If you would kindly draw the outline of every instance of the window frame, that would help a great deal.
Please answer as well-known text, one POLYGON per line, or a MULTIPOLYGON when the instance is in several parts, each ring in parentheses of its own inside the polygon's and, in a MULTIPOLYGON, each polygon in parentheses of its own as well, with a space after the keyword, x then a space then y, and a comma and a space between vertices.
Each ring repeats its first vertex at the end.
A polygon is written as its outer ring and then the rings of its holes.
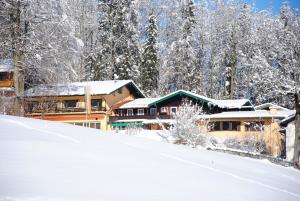
POLYGON ((140 116, 144 116, 145 115, 145 111, 144 108, 141 108, 137 109, 137 115, 140 116), (142 113, 139 112, 142 111, 142 113))
POLYGON ((179 108, 175 107, 170 107, 170 113, 172 114, 176 114, 177 112, 177 110, 179 108), (176 111, 174 112, 173 113, 172 109, 175 109, 176 111))
POLYGON ((80 102, 79 101, 78 99, 74 99, 70 100, 63 100, 63 104, 64 108, 76 108, 80 108, 76 105, 80 102), (66 104, 68 101, 74 101, 75 103, 75 107, 71 107, 69 106, 67 107, 66 104))
POLYGON ((157 114, 157 108, 150 108, 149 115, 152 116, 156 116, 157 114), (154 111, 154 112, 153 113, 153 111, 154 111))
POLYGON ((168 111, 168 107, 161 107, 160 109, 161 113, 167 113, 168 111))
POLYGON ((91 107, 94 108, 102 108, 102 99, 100 98, 94 98, 92 99, 91 100, 91 107), (99 105, 95 106, 93 106, 93 101, 99 101, 99 105))
POLYGON ((134 116, 134 114, 133 109, 127 109, 127 116, 134 116), (131 111, 131 114, 129 114, 129 111, 131 111))
POLYGON ((9 73, 7 72, 0 72, 0 81, 8 81, 9 79, 9 73))

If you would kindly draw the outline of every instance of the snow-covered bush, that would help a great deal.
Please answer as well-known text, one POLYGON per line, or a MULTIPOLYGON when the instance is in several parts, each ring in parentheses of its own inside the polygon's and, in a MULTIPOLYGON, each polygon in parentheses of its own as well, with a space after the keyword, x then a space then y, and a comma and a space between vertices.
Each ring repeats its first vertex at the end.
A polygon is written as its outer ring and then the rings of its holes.
POLYGON ((264 139, 264 135, 263 132, 260 132, 259 136, 255 135, 256 134, 250 133, 246 134, 243 138, 229 138, 224 140, 224 144, 226 148, 228 148, 235 149, 252 153, 256 153, 258 154, 265 153, 266 151, 266 143, 264 139))
POLYGON ((202 109, 196 105, 194 105, 190 102, 184 101, 182 105, 178 108, 177 112, 173 114, 174 122, 171 126, 169 130, 169 131, 171 135, 174 139, 174 143, 179 144, 185 144, 190 146, 195 147, 199 145, 201 146, 205 146, 207 141, 206 133, 207 121, 205 120, 200 120, 200 123, 198 117, 201 112, 202 112, 202 109))

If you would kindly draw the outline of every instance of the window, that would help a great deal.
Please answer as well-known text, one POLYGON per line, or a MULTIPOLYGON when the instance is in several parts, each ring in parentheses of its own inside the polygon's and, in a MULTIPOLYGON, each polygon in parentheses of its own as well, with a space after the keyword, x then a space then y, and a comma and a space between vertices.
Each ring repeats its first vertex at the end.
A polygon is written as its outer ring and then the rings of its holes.
POLYGON ((101 129, 101 123, 99 122, 73 122, 75 123, 70 122, 70 123, 75 125, 78 126, 91 127, 89 128, 101 129))
POLYGON ((138 114, 136 115, 144 115, 144 109, 138 109, 138 114))
POLYGON ((232 130, 230 128, 230 123, 228 122, 222 122, 223 126, 222 125, 222 130, 226 130, 224 131, 228 130, 232 130))
POLYGON ((79 122, 75 122, 74 125, 79 126, 83 126, 83 123, 79 122))
POLYGON ((127 116, 133 116, 133 109, 127 109, 127 116))
POLYGON ((102 99, 92 99, 91 102, 91 106, 93 107, 97 107, 98 108, 102 107, 102 99))
POLYGON ((263 131, 264 129, 264 123, 260 121, 258 122, 245 122, 245 130, 248 131, 263 131))
POLYGON ((232 124, 231 122, 232 126, 231 130, 234 131, 240 131, 240 122, 232 122, 232 124))
POLYGON ((177 107, 171 107, 170 110, 171 110, 171 114, 176 114, 177 110, 177 107))
POLYGON ((120 116, 124 116, 124 110, 123 109, 119 109, 118 112, 119 117, 120 116))
POLYGON ((8 73, 4 72, 1 72, 0 75, 0 81, 3 81, 8 80, 8 73))
POLYGON ((240 131, 240 122, 213 122, 209 124, 211 131, 240 131))
POLYGON ((212 131, 220 131, 221 129, 221 122, 212 122, 210 123, 209 124, 209 129, 212 131))
POLYGON ((101 128, 101 124, 97 122, 91 122, 90 124, 90 128, 100 129, 101 128))
POLYGON ((162 113, 167 113, 167 107, 162 107, 161 110, 162 113))
POLYGON ((157 109, 155 108, 150 108, 150 114, 151 116, 155 116, 157 112, 157 109))
POLYGON ((65 100, 64 103, 64 107, 67 108, 76 108, 77 106, 78 100, 65 100))

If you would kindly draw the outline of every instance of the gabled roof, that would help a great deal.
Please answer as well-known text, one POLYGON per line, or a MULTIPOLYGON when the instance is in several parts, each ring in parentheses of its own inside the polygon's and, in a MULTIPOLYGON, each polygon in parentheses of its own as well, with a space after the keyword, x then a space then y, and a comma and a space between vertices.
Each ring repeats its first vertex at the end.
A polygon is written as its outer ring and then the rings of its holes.
POLYGON ((145 97, 143 93, 141 91, 132 80, 110 80, 106 81, 98 81, 78 82, 66 84, 46 85, 40 85, 32 88, 25 91, 25 96, 29 97, 42 96, 61 96, 80 95, 84 95, 86 86, 89 86, 91 90, 91 95, 105 95, 110 94, 125 86, 131 87, 136 91, 137 97, 145 97))
POLYGON ((229 108, 227 109, 236 108, 242 108, 249 107, 253 108, 253 106, 250 101, 251 100, 245 99, 225 100, 217 100, 213 99, 203 96, 199 95, 195 93, 183 90, 179 90, 162 97, 151 103, 149 103, 149 106, 152 106, 163 101, 178 95, 184 95, 191 98, 207 103, 213 105, 217 106, 220 108, 229 108))
POLYGON ((167 95, 157 99, 157 100, 150 103, 149 106, 152 106, 157 104, 163 101, 176 96, 179 95, 184 95, 191 98, 204 102, 209 103, 210 101, 211 103, 213 99, 208 98, 204 96, 199 95, 188 91, 183 90, 180 90, 173 92, 167 95))
POLYGON ((11 59, 2 59, 4 60, 0 60, 0 72, 12 72, 13 70, 13 63, 11 59))
POLYGON ((288 109, 283 107, 275 104, 273 103, 265 103, 257 106, 255 106, 255 110, 270 110, 270 107, 274 107, 279 110, 290 110, 288 109))
POLYGON ((216 106, 217 104, 219 108, 229 108, 227 109, 234 108, 238 108, 249 107, 253 108, 253 106, 251 102, 249 101, 251 100, 245 99, 236 99, 234 100, 213 100, 213 102, 216 106))
POLYGON ((119 107, 119 109, 132 108, 147 108, 150 103, 151 105, 151 103, 156 101, 160 98, 139 98, 137 99, 136 99, 127 103, 126 103, 119 107))

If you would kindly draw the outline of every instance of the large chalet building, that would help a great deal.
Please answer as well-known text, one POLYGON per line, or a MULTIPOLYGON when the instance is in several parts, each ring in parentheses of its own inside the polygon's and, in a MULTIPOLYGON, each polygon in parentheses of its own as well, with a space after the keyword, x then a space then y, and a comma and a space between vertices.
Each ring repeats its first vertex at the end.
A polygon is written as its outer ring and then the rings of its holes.
POLYGON ((185 101, 191 102, 192 104, 196 104, 202 108, 203 113, 208 114, 219 113, 225 111, 248 111, 254 110, 254 108, 250 101, 246 99, 236 100, 218 100, 212 99, 190 92, 182 90, 179 90, 174 92, 160 98, 142 98, 136 99, 132 101, 119 106, 118 108, 114 108, 115 112, 114 113, 115 115, 110 118, 110 123, 112 127, 116 127, 123 128, 128 126, 135 125, 143 126, 149 129, 160 129, 157 119, 159 119, 159 123, 170 124, 172 121, 172 114, 176 113, 180 105, 185 101))
POLYGON ((25 116, 32 118, 57 121, 104 130, 110 129, 108 122, 110 116, 114 116, 114 106, 140 98, 146 97, 143 94, 133 81, 129 80, 111 80, 109 81, 102 81, 80 82, 68 84, 46 85, 41 85, 25 91, 25 116))

